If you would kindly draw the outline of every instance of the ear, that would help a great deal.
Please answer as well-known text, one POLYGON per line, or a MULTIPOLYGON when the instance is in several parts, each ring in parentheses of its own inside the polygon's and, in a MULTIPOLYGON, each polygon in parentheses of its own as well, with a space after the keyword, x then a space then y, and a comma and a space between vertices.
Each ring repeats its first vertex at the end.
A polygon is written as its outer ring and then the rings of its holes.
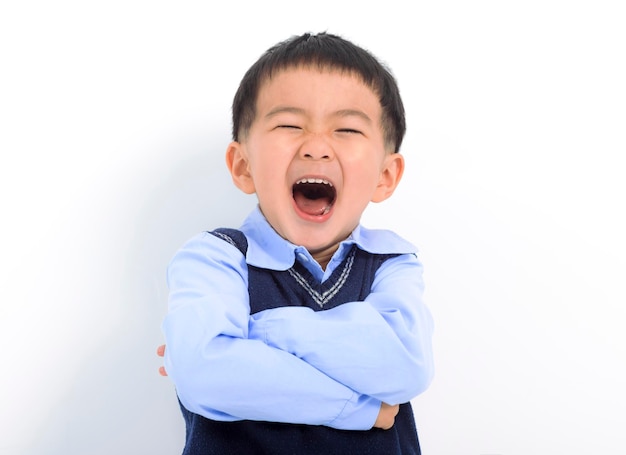
POLYGON ((380 175, 379 181, 371 201, 374 202, 382 202, 391 196, 397 187, 402 177, 404 170, 404 157, 399 153, 391 153, 386 156, 380 175))
POLYGON ((255 187, 249 168, 249 162, 245 150, 245 146, 238 142, 231 142, 228 147, 226 153, 226 163, 232 177, 234 184, 242 191, 247 194, 251 194, 255 193, 255 187))

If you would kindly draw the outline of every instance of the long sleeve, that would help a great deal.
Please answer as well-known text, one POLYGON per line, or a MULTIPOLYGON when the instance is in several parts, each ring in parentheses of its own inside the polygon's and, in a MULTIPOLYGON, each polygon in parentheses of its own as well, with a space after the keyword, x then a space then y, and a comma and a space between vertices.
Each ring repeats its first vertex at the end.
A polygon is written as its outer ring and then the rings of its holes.
POLYGON ((381 400, 357 393, 348 386, 328 376, 302 358, 258 340, 249 339, 250 312, 248 303, 247 268, 243 255, 233 246, 208 234, 200 234, 182 247, 172 260, 168 269, 169 307, 163 326, 167 347, 165 359, 165 366, 183 405, 191 411, 212 419, 229 421, 243 419, 324 425, 342 429, 370 429, 376 419, 381 400))
POLYGON ((433 325, 431 314, 422 301, 423 286, 421 262, 412 254, 404 254, 385 262, 378 271, 372 286, 372 293, 362 302, 349 302, 329 310, 316 312, 304 307, 286 307, 268 310, 254 315, 250 325, 250 337, 262 341, 270 346, 292 353, 339 382, 361 393, 391 404, 406 402, 425 390, 431 382, 433 375, 432 335, 433 325))

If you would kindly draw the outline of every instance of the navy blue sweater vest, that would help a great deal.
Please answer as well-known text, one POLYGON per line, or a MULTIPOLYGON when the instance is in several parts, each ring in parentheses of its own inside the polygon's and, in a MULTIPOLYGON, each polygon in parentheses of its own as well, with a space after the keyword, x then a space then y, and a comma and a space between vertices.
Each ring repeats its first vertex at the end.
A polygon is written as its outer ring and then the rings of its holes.
MULTIPOLYGON (((349 431, 320 426, 253 421, 247 420, 231 422, 214 421, 193 413, 181 406, 186 425, 186 442, 183 455, 357 455, 417 455, 421 454, 413 413, 409 402, 401 405, 393 427, 389 430, 373 429, 365 431, 349 431)), ((292 268, 286 271, 273 271, 248 265, 250 305, 252 314, 266 309, 289 305, 307 306, 317 311, 329 309, 350 301, 362 301, 369 294, 376 270, 386 260, 395 255, 376 255, 361 250, 355 245, 342 263, 324 283, 319 283, 297 260, 292 268)), ((245 255, 247 248, 247 240, 241 231, 230 229, 219 229, 211 233, 236 246, 245 255)))

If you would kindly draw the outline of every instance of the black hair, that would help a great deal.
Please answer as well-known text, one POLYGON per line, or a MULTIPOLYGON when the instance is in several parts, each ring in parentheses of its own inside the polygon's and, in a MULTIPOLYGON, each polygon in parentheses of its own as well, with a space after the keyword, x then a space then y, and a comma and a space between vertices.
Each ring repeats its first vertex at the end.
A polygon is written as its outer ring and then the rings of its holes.
POLYGON ((238 141, 247 134, 255 118, 257 101, 259 90, 263 83, 275 73, 284 69, 301 66, 335 70, 351 73, 356 75, 377 94, 382 110, 381 123, 386 147, 395 152, 399 151, 406 129, 405 114, 397 83, 389 69, 368 51, 341 37, 324 32, 315 35, 308 33, 285 40, 268 49, 246 72, 234 97, 232 108, 232 135, 234 141, 238 141))

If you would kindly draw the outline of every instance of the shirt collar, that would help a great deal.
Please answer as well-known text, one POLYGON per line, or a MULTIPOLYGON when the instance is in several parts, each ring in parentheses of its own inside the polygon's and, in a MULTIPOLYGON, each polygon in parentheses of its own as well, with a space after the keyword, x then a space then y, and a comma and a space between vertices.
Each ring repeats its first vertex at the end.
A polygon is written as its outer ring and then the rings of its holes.
MULTIPOLYGON (((245 220, 240 229, 245 234, 248 241, 248 248, 245 261, 250 265, 271 270, 287 270, 293 266, 297 254, 303 252, 304 248, 294 244, 284 239, 273 229, 257 206, 245 220)), ((344 257, 351 245, 355 244, 361 249, 374 254, 417 254, 417 248, 393 232, 388 230, 370 229, 358 225, 348 238, 344 240, 335 254, 344 257)))
POLYGON ((373 254, 417 254, 418 250, 415 246, 394 232, 389 230, 379 229, 372 229, 366 228, 359 224, 352 233, 349 238, 345 240, 345 243, 355 243, 361 249, 373 254))

